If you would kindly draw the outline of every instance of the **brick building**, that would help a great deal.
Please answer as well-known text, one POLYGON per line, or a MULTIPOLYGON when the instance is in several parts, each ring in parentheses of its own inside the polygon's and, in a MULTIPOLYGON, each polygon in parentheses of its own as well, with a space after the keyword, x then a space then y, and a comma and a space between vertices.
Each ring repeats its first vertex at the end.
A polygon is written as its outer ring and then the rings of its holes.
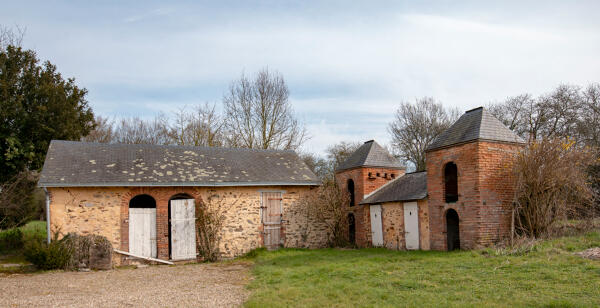
POLYGON ((450 250, 459 248, 470 249, 491 245, 507 237, 510 231, 511 208, 513 193, 513 182, 510 177, 510 158, 522 148, 524 141, 481 107, 466 112, 447 130, 440 135, 426 150, 426 172, 406 174, 386 151, 374 142, 370 141, 357 150, 342 166, 350 164, 353 168, 340 168, 336 174, 337 182, 354 196, 356 205, 349 204, 349 215, 354 215, 356 222, 350 223, 349 232, 351 238, 355 237, 358 247, 374 245, 397 249, 419 249, 450 250), (370 150, 378 157, 387 157, 384 165, 376 167, 360 163, 360 158, 371 156, 370 150), (376 176, 396 173, 396 179, 376 176), (369 143, 376 146, 366 147, 369 143))
MULTIPOLYGON (((51 232, 105 235, 116 249, 141 256, 169 260, 196 259, 195 215, 204 206, 220 206, 224 217, 220 246, 221 257, 234 257, 259 247, 323 247, 327 238, 323 226, 308 220, 299 202, 321 184, 317 178, 293 151, 285 151, 144 145, 104 144, 52 140, 38 185, 46 189, 49 197, 48 207, 51 232)), ((128 258, 118 255, 114 260, 118 263, 127 262, 128 258)))

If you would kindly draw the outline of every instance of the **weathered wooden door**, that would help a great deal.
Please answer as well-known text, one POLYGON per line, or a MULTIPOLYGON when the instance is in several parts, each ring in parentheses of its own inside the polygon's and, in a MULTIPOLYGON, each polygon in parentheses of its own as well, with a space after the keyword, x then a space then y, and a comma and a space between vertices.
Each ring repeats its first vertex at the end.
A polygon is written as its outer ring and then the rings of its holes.
POLYGON ((417 202, 408 202, 404 204, 404 214, 405 236, 406 250, 415 250, 419 249, 419 239, 418 216, 418 207, 417 202))
POLYGON ((372 246, 379 247, 383 246, 382 222, 381 215, 382 212, 381 205, 371 205, 370 208, 371 225, 372 239, 372 246))
POLYGON ((129 252, 136 255, 157 258, 156 233, 156 208, 129 208, 129 252))
POLYGON ((194 199, 182 199, 180 200, 170 200, 171 210, 171 260, 181 260, 196 259, 195 206, 194 199))
POLYGON ((262 215, 264 242, 265 247, 270 250, 279 248, 282 244, 281 235, 281 229, 282 211, 281 207, 282 195, 280 192, 262 192, 262 204, 261 209, 262 215))

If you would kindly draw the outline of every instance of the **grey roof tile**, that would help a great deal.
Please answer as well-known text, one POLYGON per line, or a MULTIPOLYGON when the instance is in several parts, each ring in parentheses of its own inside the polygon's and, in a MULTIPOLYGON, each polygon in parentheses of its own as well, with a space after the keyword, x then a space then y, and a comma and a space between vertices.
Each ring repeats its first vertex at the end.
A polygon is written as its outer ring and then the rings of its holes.
POLYGON ((50 145, 38 185, 42 187, 97 186, 226 186, 285 185, 319 185, 319 180, 294 151, 259 150, 203 147, 91 143, 53 140, 50 145))
POLYGON ((371 140, 366 142, 344 161, 340 164, 336 170, 338 172, 344 170, 365 166, 404 169, 404 166, 385 149, 373 140, 371 140))
POLYGON ((360 204, 372 204, 388 202, 405 201, 420 200, 427 197, 427 172, 416 172, 407 174, 392 181, 381 187, 366 197, 360 204))
POLYGON ((452 126, 437 137, 427 149, 428 151, 456 144, 462 143, 479 139, 484 140, 498 141, 516 143, 524 143, 524 140, 513 132, 497 119, 487 110, 481 107, 468 111, 459 118, 452 126))

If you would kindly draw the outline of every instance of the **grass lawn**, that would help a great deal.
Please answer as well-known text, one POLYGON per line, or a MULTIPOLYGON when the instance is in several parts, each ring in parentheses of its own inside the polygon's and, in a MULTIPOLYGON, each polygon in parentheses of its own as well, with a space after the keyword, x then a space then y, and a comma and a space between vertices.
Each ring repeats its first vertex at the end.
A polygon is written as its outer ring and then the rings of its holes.
POLYGON ((252 294, 245 306, 252 307, 299 306, 319 307, 326 306, 346 307, 351 306, 411 306, 415 307, 428 306, 543 306, 547 307, 600 306, 600 261, 591 261, 572 254, 591 247, 600 246, 600 232, 592 232, 585 235, 551 240, 537 244, 532 251, 518 255, 502 255, 491 249, 475 251, 442 252, 426 251, 399 252, 380 249, 341 250, 337 249, 306 250, 298 249, 284 249, 272 252, 260 251, 252 258, 254 263, 253 273, 255 278, 249 285, 252 294))
MULTIPOLYGON (((11 273, 30 272, 35 270, 34 266, 29 266, 29 262, 25 260, 22 250, 16 250, 12 251, 0 251, 0 274, 5 273, 11 273), (18 264, 18 266, 4 266, 7 265, 11 265, 13 264, 18 264)), ((42 240, 46 238, 46 221, 32 221, 19 228, 23 233, 23 241, 26 242, 32 240, 42 240)), ((6 231, 0 231, 1 233, 6 231)))

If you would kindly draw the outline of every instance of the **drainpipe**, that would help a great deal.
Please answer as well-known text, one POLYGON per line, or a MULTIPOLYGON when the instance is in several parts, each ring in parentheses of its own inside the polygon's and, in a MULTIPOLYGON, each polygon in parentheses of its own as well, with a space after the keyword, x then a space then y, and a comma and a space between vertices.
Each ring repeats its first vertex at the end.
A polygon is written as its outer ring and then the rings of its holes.
POLYGON ((44 193, 45 191, 46 203, 45 201, 46 207, 46 223, 47 239, 47 243, 49 244, 51 240, 50 227, 50 196, 48 191, 46 187, 43 187, 44 193))

